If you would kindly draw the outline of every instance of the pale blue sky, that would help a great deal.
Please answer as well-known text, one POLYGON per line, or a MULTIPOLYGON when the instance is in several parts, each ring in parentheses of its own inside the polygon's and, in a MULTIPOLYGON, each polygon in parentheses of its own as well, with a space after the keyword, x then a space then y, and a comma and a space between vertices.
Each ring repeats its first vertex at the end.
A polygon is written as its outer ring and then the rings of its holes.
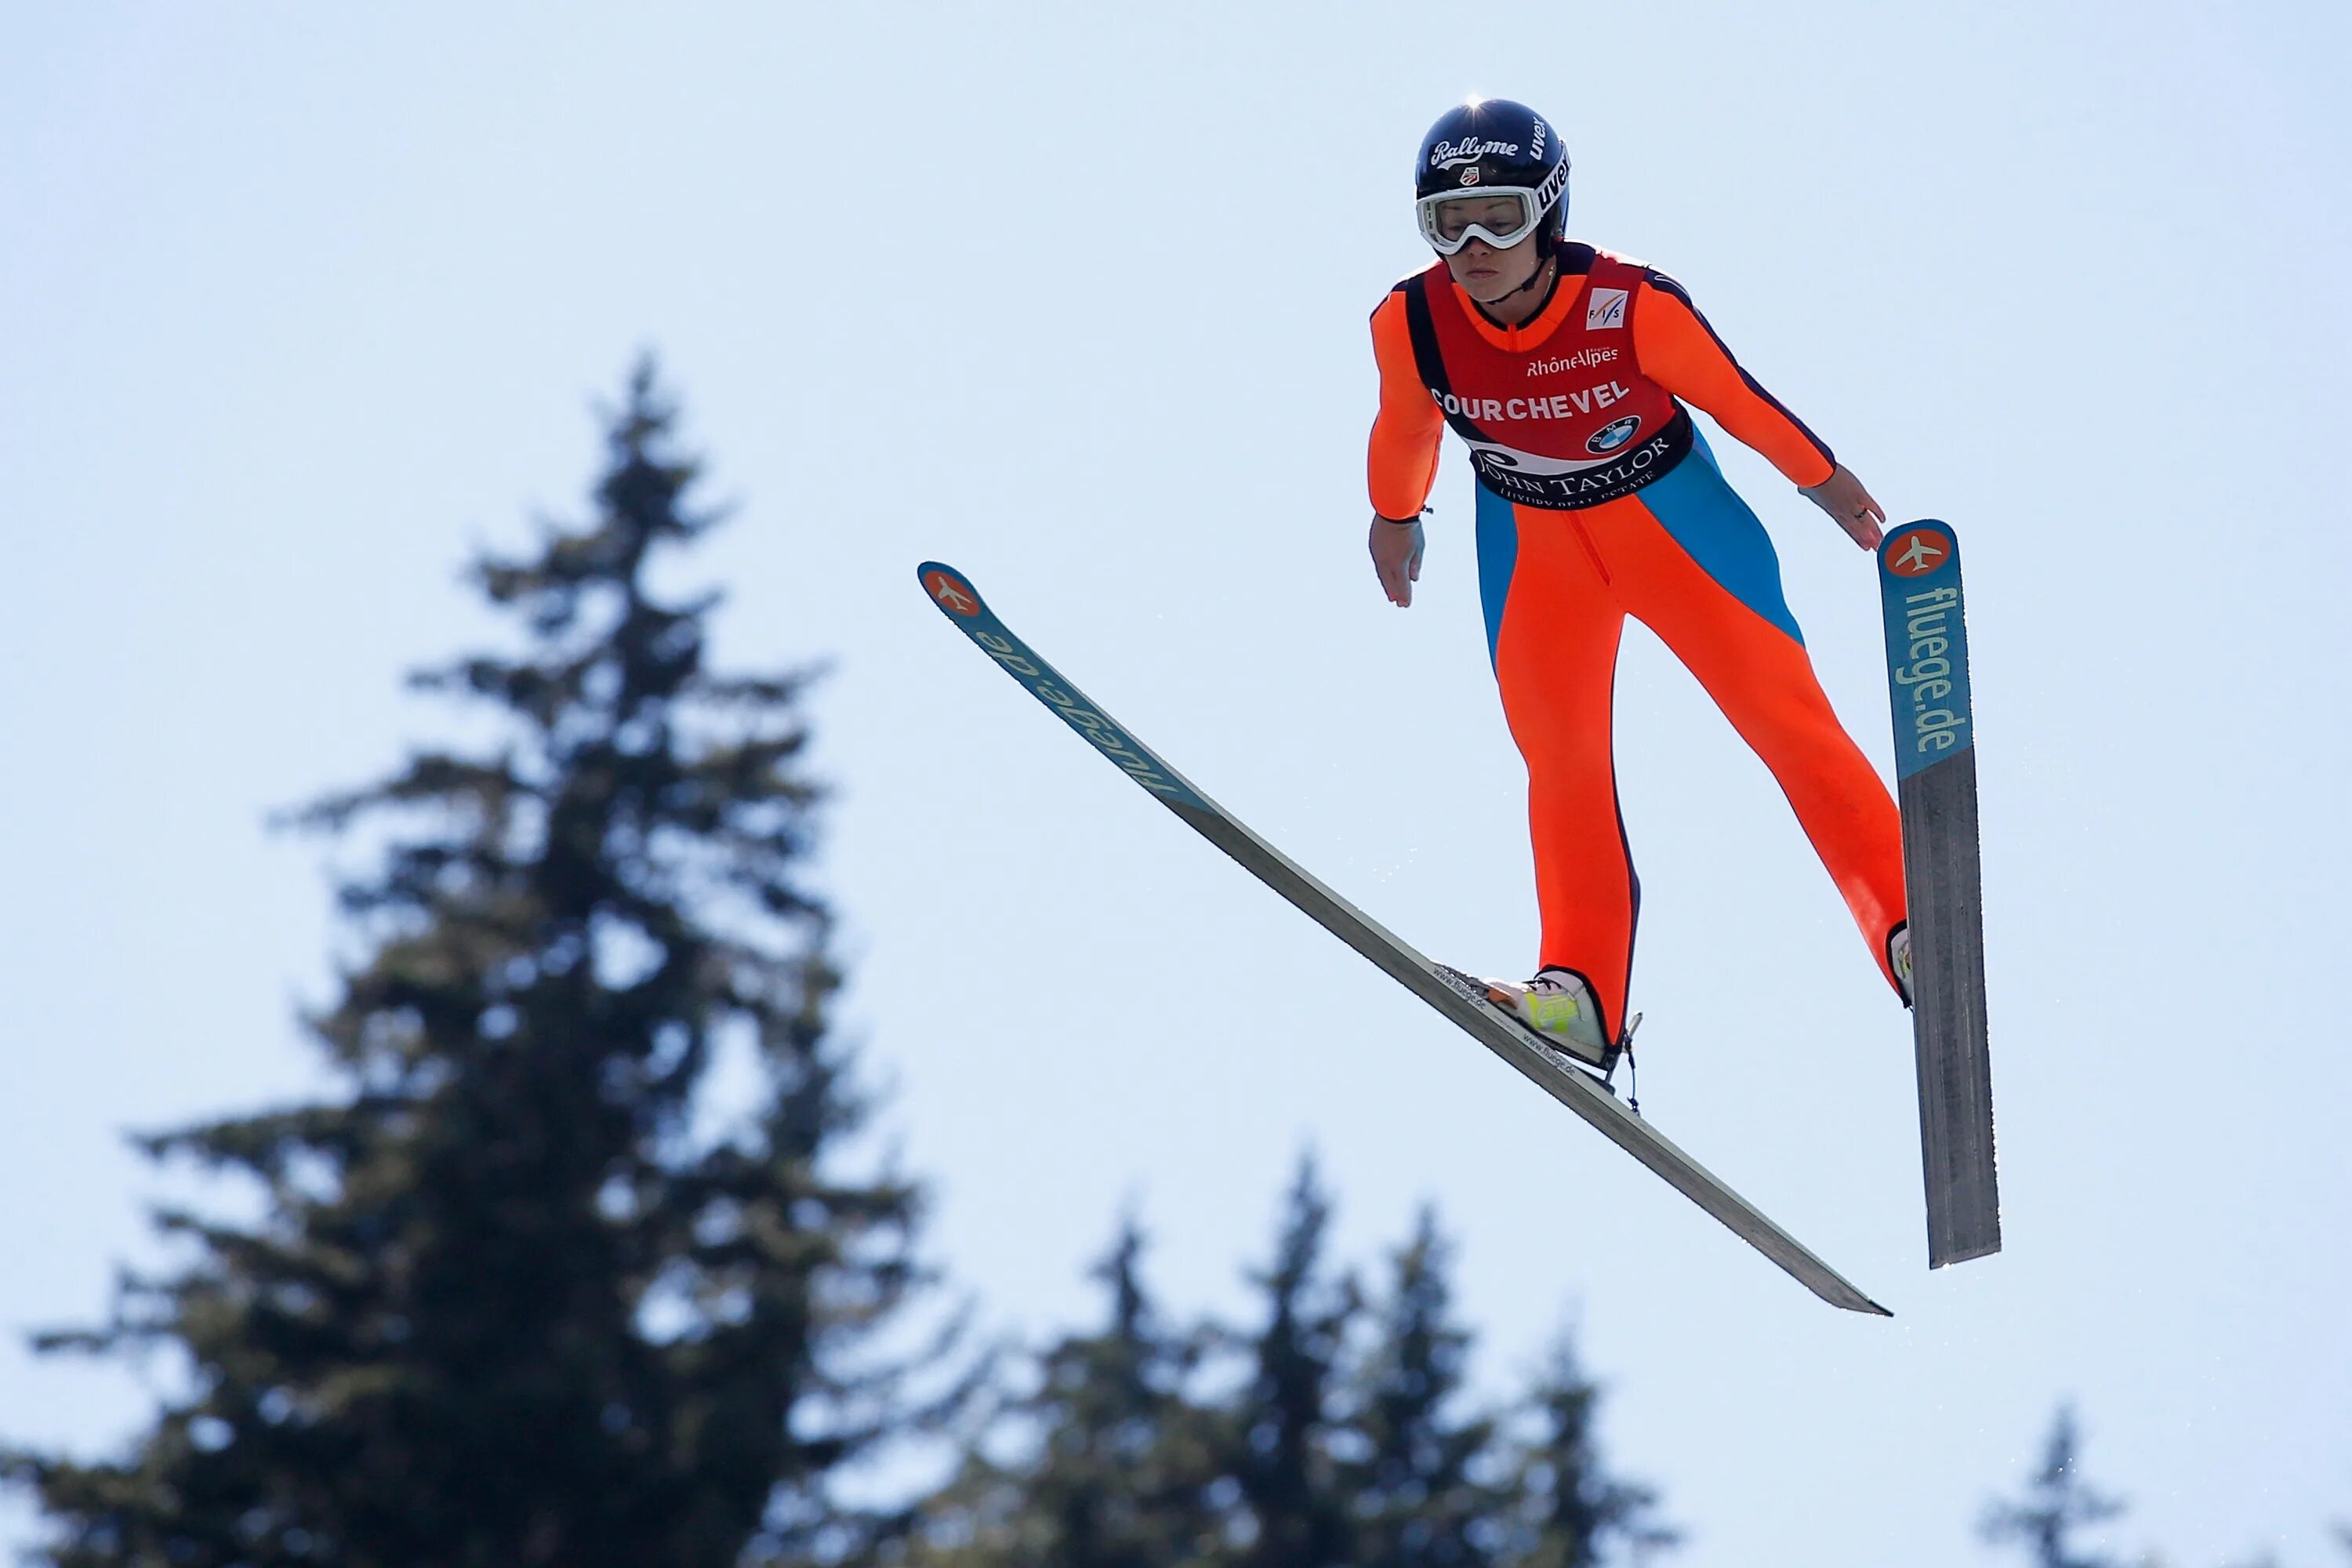
MULTIPOLYGON (((655 346, 739 519, 699 563, 730 589, 720 651, 741 664, 833 656, 819 756, 842 790, 825 863, 858 977, 846 1015, 898 1090, 885 1124, 938 1187, 934 1250, 1003 1323, 1042 1329, 1094 1308, 1079 1274, 1130 1196, 1158 1235, 1151 1277, 1176 1306, 1232 1309, 1297 1149, 1316 1145, 1341 1197, 1341 1250, 1368 1258, 1432 1197, 1462 1239, 1462 1290, 1497 1382, 1572 1314, 1613 1393, 1607 1438, 1694 1531, 1686 1563, 1971 1563, 1979 1505, 2023 1472, 2062 1394, 2082 1402, 2095 1473, 2137 1504, 2119 1539, 2208 1564, 2273 1543, 2290 1565, 2326 1561, 2322 1522, 2352 1515, 2352 1189, 2346 1027, 2341 423, 2351 400, 2344 7, 2309 5, 1036 6, 0 5, 0 471, 5 497, 0 949, 0 1431, 89 1447, 130 1430, 143 1395, 123 1373, 29 1360, 21 1330, 94 1316, 159 1192, 120 1134, 306 1091, 319 1081, 289 1014, 324 993, 331 941, 320 847, 264 835, 270 808, 373 773, 447 720, 397 682, 482 631, 454 574, 470 545, 577 505, 597 452, 590 405, 655 346), (1406 180, 1421 128, 1474 89, 1543 107, 1574 153, 1571 232, 1673 270, 1752 370, 1830 440, 1897 515, 1948 517, 1969 543, 2007 1253, 1926 1273, 1907 1034, 1770 780, 1653 639, 1630 636, 1621 680, 1620 767, 1643 889, 1644 1103, 1661 1124, 1899 1315, 1872 1322, 1828 1310, 1156 810, 937 621, 910 572, 928 554, 966 569, 1008 621, 1211 793, 1406 937, 1466 968, 1523 968, 1534 939, 1518 772, 1485 668, 1459 450, 1447 458, 1421 603, 1391 611, 1362 561, 1361 442, 1373 396, 1364 317, 1419 250, 1406 180)), ((1716 443, 1773 531, 1824 683, 1874 756, 1887 749, 1870 565, 1761 462, 1716 443)))

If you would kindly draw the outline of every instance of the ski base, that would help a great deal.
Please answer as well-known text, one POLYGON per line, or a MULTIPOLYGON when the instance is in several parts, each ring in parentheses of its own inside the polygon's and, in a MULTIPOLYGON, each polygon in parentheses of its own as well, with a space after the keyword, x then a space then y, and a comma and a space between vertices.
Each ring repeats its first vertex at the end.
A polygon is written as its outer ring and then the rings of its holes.
POLYGON ((1912 953, 1913 1020, 1931 1269, 1997 1253, 2001 1244, 1985 996, 1980 849, 1963 588, 1956 532, 1941 521, 1921 521, 1892 531, 1879 550, 1912 953))
POLYGON ((936 608, 1007 673, 1140 787, 1218 848, 1673 1186, 1822 1300, 1845 1310, 1880 1316, 1890 1314, 1619 1100, 1601 1078, 1538 1041, 1486 999, 1483 983, 1433 963, 1361 912, 1217 805, 1054 669, 989 610, 965 575, 935 561, 919 566, 919 580, 936 608))

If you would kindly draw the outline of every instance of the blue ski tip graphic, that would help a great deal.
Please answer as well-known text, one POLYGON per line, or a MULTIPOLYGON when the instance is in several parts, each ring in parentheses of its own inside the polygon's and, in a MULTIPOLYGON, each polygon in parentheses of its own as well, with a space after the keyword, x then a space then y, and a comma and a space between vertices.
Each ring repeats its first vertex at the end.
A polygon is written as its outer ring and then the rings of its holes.
POLYGON ((1923 520, 1899 526, 1887 535, 1878 552, 1898 780, 1972 745, 1973 732, 1962 582, 1956 531, 1938 520, 1923 520))
POLYGON ((1136 783, 1164 802, 1208 812, 1216 809, 1155 754, 1128 733, 993 616, 965 575, 942 563, 924 562, 918 569, 919 582, 936 607, 998 665, 1136 783))

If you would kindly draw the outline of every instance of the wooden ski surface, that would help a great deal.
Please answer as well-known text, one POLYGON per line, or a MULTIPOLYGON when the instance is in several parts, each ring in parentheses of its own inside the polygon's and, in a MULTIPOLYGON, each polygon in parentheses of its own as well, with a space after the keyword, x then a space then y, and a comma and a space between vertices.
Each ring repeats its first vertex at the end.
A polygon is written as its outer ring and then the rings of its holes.
POLYGON ((1547 1047, 1485 1000, 1475 982, 1433 963, 1374 921, 1213 803, 1066 680, 991 613, 965 575, 934 561, 918 568, 924 592, 959 630, 1122 772, 1210 842, 1679 1191, 1824 1300, 1848 1310, 1884 1316, 1889 1313, 1616 1099, 1601 1079, 1547 1047))
POLYGON ((1957 534, 1948 525, 1930 519, 1893 530, 1879 552, 1913 962, 1914 1026, 1930 1268, 1997 1253, 2001 1245, 1986 1008, 1978 796, 1962 580, 1957 534))

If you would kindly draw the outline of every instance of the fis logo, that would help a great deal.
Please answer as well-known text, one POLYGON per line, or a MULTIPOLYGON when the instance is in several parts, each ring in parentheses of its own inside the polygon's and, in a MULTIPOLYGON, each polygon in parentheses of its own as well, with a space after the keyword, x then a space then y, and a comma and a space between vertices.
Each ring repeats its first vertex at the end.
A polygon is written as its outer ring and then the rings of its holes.
POLYGON ((1594 289, 1588 301, 1586 322, 1586 330, 1602 330, 1620 329, 1625 326, 1629 300, 1629 290, 1618 289, 1594 289))

